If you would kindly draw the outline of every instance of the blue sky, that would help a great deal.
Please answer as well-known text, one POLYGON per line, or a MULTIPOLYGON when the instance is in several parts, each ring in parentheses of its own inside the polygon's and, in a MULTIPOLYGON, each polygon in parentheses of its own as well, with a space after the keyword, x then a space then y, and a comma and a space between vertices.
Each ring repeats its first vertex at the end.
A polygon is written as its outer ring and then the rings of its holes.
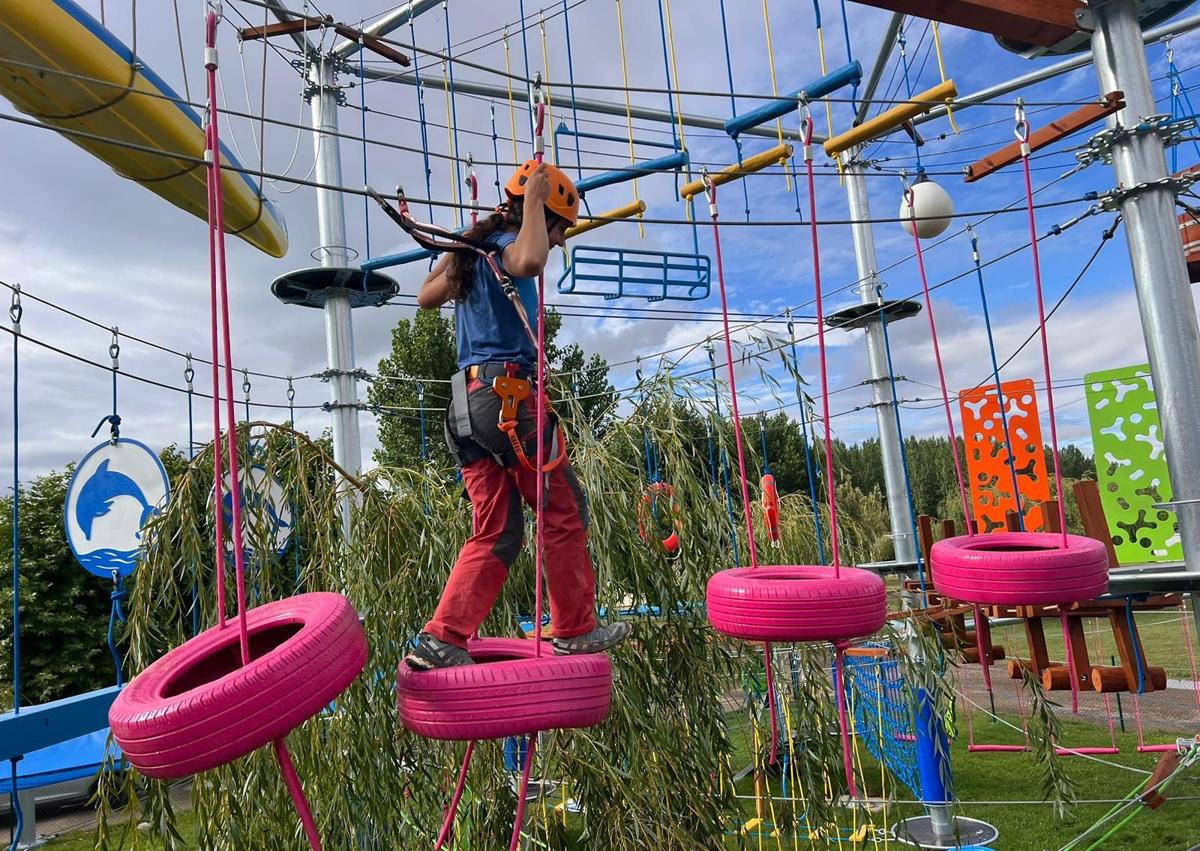
MULTIPOLYGON (((0 278, 91 318, 179 351, 207 352, 206 228, 49 132, 0 122, 6 181, 0 200, 0 278)), ((319 313, 280 305, 269 294, 269 282, 282 272, 308 265, 317 240, 314 190, 280 182, 267 188, 283 209, 292 239, 290 256, 276 261, 231 240, 235 365, 283 377, 324 369, 324 330, 319 313)), ((1141 362, 1145 355, 1122 232, 1049 324, 1055 381, 1072 384, 1087 372, 1141 362)), ((62 466, 86 453, 92 427, 111 403, 107 374, 25 344, 21 355, 22 477, 62 466)), ((731 309, 775 313, 789 306, 811 316, 812 256, 806 227, 726 227, 722 239, 731 309)), ((613 383, 632 386, 635 356, 649 372, 664 349, 686 369, 708 363, 701 344, 721 331, 716 322, 633 321, 617 313, 607 319, 568 318, 564 334, 614 361, 613 383)), ((308 121, 298 74, 278 55, 262 45, 236 43, 237 12, 261 22, 261 8, 229 0, 221 34, 223 94, 229 108, 257 113, 265 84, 267 116, 287 122, 308 121)), ((975 385, 989 373, 977 286, 972 275, 935 291, 934 304, 951 390, 975 385)), ((729 90, 718 0, 673 0, 679 88, 720 94, 729 90)), ((1009 104, 977 107, 958 113, 959 136, 944 118, 923 125, 922 163, 932 172, 951 172, 1012 139, 1013 108, 1009 104)), ((904 409, 905 430, 915 434, 945 434, 925 316, 892 328, 900 396, 918 400, 904 409)), ((624 79, 614 2, 587 0, 569 9, 575 81, 619 87, 624 79)), ((518 4, 452 1, 448 17, 456 54, 503 69, 506 54, 497 34, 460 43, 509 23, 512 70, 524 69, 518 4)), ((1006 358, 1036 326, 1031 257, 1024 251, 985 270, 998 348, 1006 358)), ((1027 60, 1008 53, 980 33, 942 27, 946 72, 965 94, 1056 60, 1027 60)), ((868 401, 866 352, 859 334, 829 336, 835 434, 852 441, 875 434, 873 413, 852 410, 868 401)), ((769 5, 778 90, 794 90, 820 74, 812 5, 774 1, 769 5)), ((187 439, 186 398, 123 378, 120 399, 125 432, 156 446, 187 439)), ((416 94, 412 86, 375 82, 345 90, 351 105, 366 97, 368 137, 419 148, 416 94)), ((727 2, 732 74, 738 92, 772 91, 761 4, 727 2)), ((665 79, 656 2, 623 2, 627 81, 633 86, 661 88, 665 79)), ((1111 216, 1093 217, 1042 247, 1046 299, 1052 304, 1083 267, 1111 216)), ((24 332, 97 361, 106 362, 109 333, 27 300, 24 332)), ((139 4, 138 51, 180 93, 185 89, 171 4, 139 4)), ((897 216, 903 195, 897 168, 915 169, 914 147, 900 134, 870 149, 887 173, 868 176, 873 215, 897 216)), ((1019 167, 967 186, 954 174, 936 176, 962 214, 1001 207, 1023 198, 1019 167)), ((878 254, 891 298, 920 292, 911 240, 896 223, 875 226, 878 254)), ((821 261, 830 308, 845 306, 857 297, 838 290, 857 279, 849 227, 821 228, 821 261)), ((585 243, 690 252, 691 228, 669 225, 614 224, 587 236, 585 243)), ((373 145, 366 156, 368 181, 380 188, 403 183, 412 195, 425 195, 422 155, 373 145)), ((312 167, 312 139, 294 128, 266 125, 263 161, 267 170, 304 178, 312 167)), ((454 100, 459 155, 492 160, 490 101, 465 95, 454 100)), ((529 63, 559 81, 568 75, 562 15, 547 19, 545 56, 535 3, 527 3, 529 63)), ((753 176, 744 184, 754 221, 795 221, 795 195, 781 174, 753 176)), ((389 345, 389 328, 412 308, 384 307, 354 314, 358 363, 372 372, 389 345)), ((182 387, 183 359, 125 340, 122 369, 182 387)), ((1074 102, 1099 95, 1093 70, 1087 67, 1021 93, 1029 102, 1074 102)), ((889 14, 848 3, 853 53, 869 71, 889 14)), ((1027 241, 1029 224, 1019 211, 993 218, 978 230, 985 260, 1027 241)), ((905 30, 914 92, 940 80, 925 21, 912 21, 905 30)), ((932 283, 969 270, 972 256, 965 236, 928 249, 925 262, 932 283)), ((198 4, 191 3, 181 26, 191 99, 201 101, 202 39, 198 4)), ((1113 186, 1111 169, 1095 165, 1037 195, 1039 202, 1066 200, 1113 186)), ((672 174, 639 180, 637 190, 654 218, 683 218, 672 174)), ((734 142, 715 131, 685 130, 692 161, 717 165, 737 159, 734 142)), ((1063 440, 1089 443, 1082 386, 1057 391, 1063 440)), ((818 201, 821 219, 846 219, 845 190, 819 154, 818 201)), ((439 88, 429 88, 425 100, 429 148, 448 153, 447 104, 439 88)), ((224 138, 246 164, 258 165, 259 124, 228 117, 224 138)), ((1034 185, 1046 184, 1075 165, 1070 148, 1086 139, 1086 132, 1037 157, 1034 185)), ((846 62, 839 5, 823 0, 828 67, 846 62)), ((629 160, 628 145, 587 140, 584 167, 615 167, 629 160)), ((374 254, 412 247, 377 211, 368 212, 374 254)), ((446 21, 439 7, 416 20, 416 42, 432 50, 445 46, 446 21)), ((777 406, 752 368, 741 368, 744 413, 777 406)), ((318 9, 345 20, 371 19, 390 4, 323 0, 318 9)), ((734 109, 725 96, 682 95, 684 112, 727 118, 734 109)), ((361 199, 347 197, 349 243, 365 256, 367 235, 361 199)), ((435 157, 430 177, 434 198, 450 200, 458 189, 454 169, 435 157)), ((363 183, 363 146, 345 139, 341 145, 345 185, 363 183)), ((632 201, 634 188, 628 183, 596 191, 588 200, 597 213, 632 201)), ((1036 340, 1005 370, 1005 378, 1042 377, 1036 340)), ((107 0, 107 24, 125 42, 133 40, 129 3, 107 0)), ((285 381, 253 377, 253 402, 285 405, 285 381)), ((719 192, 723 220, 744 219, 744 189, 735 182, 719 192)), ((580 115, 580 129, 625 137, 622 117, 580 115)), ((495 102, 501 160, 513 160, 508 103, 495 102)), ((1038 211, 1039 232, 1084 212, 1082 203, 1038 211)), ((1176 62, 1184 70, 1199 59, 1200 41, 1190 34, 1175 40, 1176 62)), ((297 380, 297 405, 318 405, 328 397, 324 383, 297 380)), ((11 423, 0 422, 0 475, 11 477, 11 423)), ((894 53, 879 94, 893 98, 905 91, 894 53)), ((634 139, 671 140, 668 126, 634 121, 634 139)), ((414 294, 426 267, 395 269, 403 293, 414 294)), ((805 340, 801 368, 817 388, 815 341, 805 340)), ((343 132, 359 134, 363 113, 348 106, 339 112, 343 132)), ((303 407, 297 420, 313 432, 326 426, 327 414, 303 407)), ((517 103, 518 157, 529 155, 528 124, 517 103)), ((570 120, 566 91, 553 89, 553 121, 570 120)), ((11 345, 5 341, 0 393, 11 394, 11 345)), ((455 78, 503 83, 503 78, 459 65, 455 78)), ((632 93, 631 104, 667 108, 662 93, 632 93)), ((1035 128, 1071 107, 1029 108, 1035 128)), ((1147 50, 1152 77, 1166 74, 1163 47, 1147 50)), ((738 331, 739 341, 785 331, 779 324, 738 331)), ((481 166, 482 198, 493 201, 495 170, 481 166)), ((375 442, 373 417, 362 415, 366 459, 375 442)), ((849 126, 849 105, 833 106, 834 130, 849 126)), ((604 307, 605 301, 552 295, 553 302, 604 307)), ((582 97, 622 102, 620 91, 588 90, 582 97)), ((709 300, 682 306, 715 312, 719 306, 715 285, 709 300)), ((700 250, 711 252, 711 227, 701 221, 700 250)), ((661 149, 634 144, 637 159, 661 155, 661 149)), ((426 59, 422 73, 441 79, 441 64, 426 59)), ((747 156, 773 144, 755 138, 744 145, 747 156)), ((1160 78, 1154 86, 1166 111, 1167 82, 1160 78)), ((1180 167, 1196 162, 1192 147, 1180 151, 1180 167)), ((260 409, 255 416, 283 419, 279 409, 260 409)), ((574 167, 574 150, 563 151, 559 163, 574 167)), ((825 110, 815 109, 818 131, 825 131, 825 110)), ((735 106, 742 113, 759 102, 742 98, 735 106)), ((84 7, 99 15, 99 0, 83 0, 84 7)), ((440 210, 437 221, 456 225, 455 217, 440 210)), ((952 231, 975 217, 959 217, 952 231)))

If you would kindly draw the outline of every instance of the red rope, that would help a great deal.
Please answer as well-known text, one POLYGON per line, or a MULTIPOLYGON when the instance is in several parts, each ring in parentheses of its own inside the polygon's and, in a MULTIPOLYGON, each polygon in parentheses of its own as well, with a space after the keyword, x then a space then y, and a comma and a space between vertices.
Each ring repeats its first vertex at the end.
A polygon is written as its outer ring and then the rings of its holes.
POLYGON ((434 847, 434 851, 439 851, 450 837, 452 833, 457 810, 463 794, 470 764, 476 744, 476 741, 470 741, 466 750, 452 799, 444 817, 443 826, 434 847))
POLYGON ((931 335, 933 348, 950 440, 950 445, 963 512, 967 536, 974 535, 974 529, 971 521, 969 504, 962 467, 957 450, 957 436, 950 405, 948 391, 940 349, 930 291, 923 258, 923 254, 914 207, 914 194, 911 189, 906 189, 905 196, 909 212, 910 221, 919 273, 931 335))
POLYGON ((1065 500, 1058 443, 1045 311, 1031 173, 1029 161, 1030 153, 1028 142, 1030 127, 1024 115, 1023 106, 1018 106, 1016 135, 1021 144, 1021 150, 1030 234, 1035 288, 1037 300, 1040 338, 1046 386, 1046 393, 1059 518, 1063 549, 1068 548, 1065 500))
MULTIPOLYGON (((545 463, 545 430, 543 426, 546 399, 544 383, 546 370, 545 355, 545 325, 544 270, 538 276, 536 393, 536 472, 537 490, 535 504, 535 610, 534 625, 535 657, 540 657, 542 648, 543 572, 545 490, 548 484, 543 468, 545 463)), ((536 111, 535 150, 533 155, 539 166, 543 161, 542 144, 544 129, 545 105, 539 98, 536 111)), ((523 800, 519 804, 517 823, 514 828, 514 844, 519 835, 520 813, 523 809, 523 800)))

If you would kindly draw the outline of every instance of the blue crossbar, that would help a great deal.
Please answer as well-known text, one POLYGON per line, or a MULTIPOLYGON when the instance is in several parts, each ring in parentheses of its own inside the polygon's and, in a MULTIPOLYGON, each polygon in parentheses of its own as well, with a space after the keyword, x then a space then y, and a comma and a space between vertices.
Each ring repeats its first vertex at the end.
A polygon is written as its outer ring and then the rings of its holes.
POLYGON ((558 282, 558 291, 564 294, 597 295, 609 300, 625 296, 645 299, 652 302, 666 300, 698 301, 709 297, 711 282, 710 259, 704 255, 592 246, 573 246, 570 253, 570 262, 558 282))
POLYGON ((413 249, 408 251, 390 255, 383 255, 363 262, 359 267, 365 271, 372 271, 420 261, 437 256, 437 252, 426 249, 413 249))
MULTIPOLYGON (((560 122, 554 132, 555 138, 559 135, 572 136, 579 138, 616 142, 625 145, 629 144, 629 137, 592 133, 569 129, 565 122, 560 122)), ((660 142, 638 139, 634 142, 640 146, 645 146, 663 148, 676 151, 676 145, 672 142, 660 142)))
POLYGON ((10 712, 0 716, 0 760, 11 759, 103 729, 108 726, 108 712, 120 689, 115 686, 44 704, 25 707, 18 713, 10 712))
POLYGON ((787 114, 798 107, 799 100, 802 96, 807 100, 814 100, 828 95, 844 86, 856 84, 862 79, 862 69, 860 63, 856 60, 829 73, 786 97, 767 102, 761 106, 748 112, 730 119, 724 124, 725 132, 735 139, 741 132, 787 114))
POLYGON ((687 166, 689 159, 687 151, 681 151, 658 158, 631 164, 625 167, 586 178, 577 183, 577 188, 581 196, 594 189, 626 181, 652 173, 675 170, 687 166))

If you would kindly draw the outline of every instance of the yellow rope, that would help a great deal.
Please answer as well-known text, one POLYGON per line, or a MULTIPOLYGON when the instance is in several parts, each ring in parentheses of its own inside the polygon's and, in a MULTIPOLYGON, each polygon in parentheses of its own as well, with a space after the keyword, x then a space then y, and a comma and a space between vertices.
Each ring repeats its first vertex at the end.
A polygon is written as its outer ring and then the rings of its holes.
POLYGON ((551 78, 549 66, 549 56, 547 36, 544 18, 540 18, 539 23, 543 54, 544 77, 543 88, 545 93, 547 108, 547 126, 550 130, 553 142, 554 162, 558 163, 557 137, 553 132, 554 125, 552 92, 547 81, 551 78))
MULTIPOLYGON (((454 144, 454 123, 452 119, 453 113, 451 102, 451 89, 448 78, 448 62, 442 61, 443 75, 443 84, 445 95, 445 107, 448 147, 451 163, 457 162, 457 151, 454 144)), ((452 189, 451 198, 457 209, 459 202, 459 189, 454 168, 449 168, 449 177, 452 189)), ((460 217, 462 212, 460 207, 460 217)))
POLYGON ((513 161, 517 164, 521 163, 517 146, 517 138, 515 114, 515 106, 513 97, 511 67, 510 62, 510 49, 507 28, 503 33, 503 39, 505 58, 505 65, 507 85, 507 92, 510 114, 511 136, 513 148, 513 161))
MULTIPOLYGON (((664 0, 672 80, 674 81, 676 107, 675 111, 678 130, 680 148, 686 151, 687 146, 684 131, 684 124, 682 118, 682 109, 681 96, 679 92, 679 78, 670 5, 670 0, 664 0)), ((690 223, 694 220, 694 199, 690 197, 685 200, 685 216, 690 223)), ((685 166, 685 172, 690 182, 692 174, 690 163, 685 166)))
MULTIPOLYGON (((938 21, 933 21, 932 26, 933 38, 941 83, 947 81, 940 41, 938 21)), ((952 101, 948 98, 946 102, 947 116, 950 124, 955 134, 959 134, 960 132, 953 115, 952 101)))
MULTIPOLYGON (((885 761, 882 757, 885 746, 881 740, 880 745, 880 776, 881 784, 879 797, 884 801, 882 811, 884 842, 884 849, 887 851, 889 839, 888 822, 888 812, 886 786, 887 773, 885 767, 885 761)), ((885 687, 885 683, 881 661, 876 661, 876 674, 879 685, 877 689, 877 701, 878 729, 881 737, 885 734, 882 693, 885 687)))
MULTIPOLYGON (((616 4, 622 72, 625 98, 630 160, 631 164, 636 164, 634 145, 629 81, 621 0, 616 0, 616 4)), ((637 217, 639 222, 639 237, 644 238, 645 234, 642 222, 643 214, 639 213, 637 217)), ((635 203, 639 200, 637 179, 635 177, 632 182, 635 203)))
MULTIPOLYGON (((767 45, 769 67, 773 96, 778 97, 777 83, 768 5, 768 0, 763 0, 762 5, 763 19, 767 45)), ((786 160, 783 164, 787 189, 791 191, 791 184, 792 176, 786 160)), ((782 145, 784 141, 781 119, 776 119, 778 144, 782 145)))

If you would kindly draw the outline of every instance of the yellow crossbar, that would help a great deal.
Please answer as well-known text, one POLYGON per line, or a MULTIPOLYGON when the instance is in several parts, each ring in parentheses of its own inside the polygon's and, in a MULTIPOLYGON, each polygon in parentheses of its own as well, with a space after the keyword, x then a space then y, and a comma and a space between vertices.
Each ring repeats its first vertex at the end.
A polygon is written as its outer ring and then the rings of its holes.
MULTIPOLYGON (((793 150, 792 145, 784 143, 746 159, 740 163, 731 165, 720 171, 709 176, 714 185, 720 185, 761 170, 776 163, 782 163, 792 156, 793 150)), ((681 197, 687 199, 703 193, 706 189, 702 178, 686 183, 680 190, 681 197)))
POLYGON ((953 80, 948 80, 915 96, 909 101, 899 104, 875 117, 853 128, 826 141, 822 146, 828 156, 835 157, 842 152, 876 138, 900 126, 905 122, 944 103, 949 103, 958 94, 953 80))
POLYGON ((601 214, 583 221, 567 229, 565 236, 569 239, 573 237, 600 227, 615 219, 625 219, 644 213, 647 209, 644 201, 638 200, 627 205, 601 214))

